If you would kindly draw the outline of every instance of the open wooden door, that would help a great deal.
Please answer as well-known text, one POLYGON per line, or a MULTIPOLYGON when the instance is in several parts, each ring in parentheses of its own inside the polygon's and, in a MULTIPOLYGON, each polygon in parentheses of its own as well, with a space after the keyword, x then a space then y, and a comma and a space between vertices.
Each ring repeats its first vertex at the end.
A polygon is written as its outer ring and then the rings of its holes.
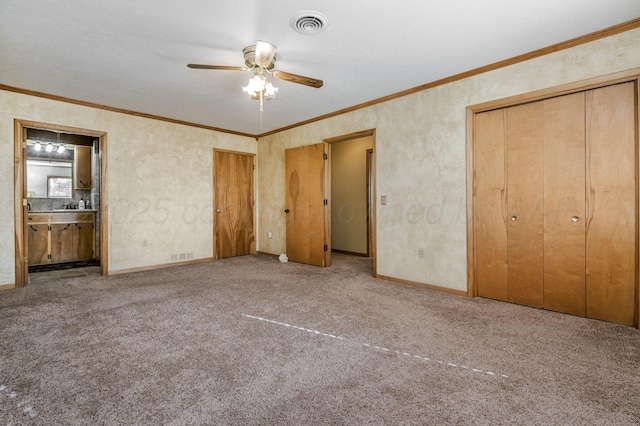
POLYGON ((254 188, 253 177, 254 155, 220 151, 216 150, 214 156, 214 163, 215 219, 215 258, 224 258, 250 254, 255 252, 254 210, 254 188))
POLYGON ((328 158, 324 143, 289 149, 285 150, 286 198, 286 206, 285 210, 287 226, 286 235, 286 247, 288 260, 318 266, 330 266, 331 259, 328 238, 328 198, 325 191, 328 172, 328 158))

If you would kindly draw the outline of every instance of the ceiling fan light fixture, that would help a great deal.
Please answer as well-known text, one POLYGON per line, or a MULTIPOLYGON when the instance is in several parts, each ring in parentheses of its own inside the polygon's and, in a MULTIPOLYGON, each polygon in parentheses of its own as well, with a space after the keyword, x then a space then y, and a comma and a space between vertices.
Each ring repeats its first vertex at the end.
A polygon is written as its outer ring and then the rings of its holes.
POLYGON ((276 51, 276 46, 270 43, 263 41, 257 41, 255 48, 255 64, 263 68, 268 69, 273 65, 275 55, 276 51))

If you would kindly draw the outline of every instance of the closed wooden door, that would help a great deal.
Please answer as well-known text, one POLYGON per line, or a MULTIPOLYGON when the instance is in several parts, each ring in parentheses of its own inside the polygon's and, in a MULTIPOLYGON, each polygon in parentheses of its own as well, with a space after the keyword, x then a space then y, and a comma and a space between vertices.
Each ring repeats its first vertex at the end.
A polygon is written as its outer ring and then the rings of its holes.
POLYGON ((543 307, 543 242, 544 220, 544 179, 542 171, 544 163, 543 141, 543 117, 544 105, 540 102, 509 108, 507 112, 507 249, 508 281, 508 301, 538 307, 543 307))
POLYGON ((479 114, 475 116, 474 137, 474 216, 475 272, 478 295, 578 315, 629 325, 637 324, 638 270, 638 205, 636 93, 635 83, 625 83, 479 114))
POLYGON ((506 171, 507 161, 506 148, 507 126, 507 109, 501 109, 475 115, 474 138, 474 159, 475 163, 474 180, 474 219, 475 241, 475 277, 478 296, 507 301, 509 300, 508 282, 507 241, 507 190, 506 171))
POLYGON ((636 173, 637 143, 636 126, 637 112, 635 86, 632 82, 593 90, 587 94, 587 144, 588 148, 587 173, 587 200, 589 216, 586 224, 587 258, 586 309, 589 317, 630 325, 635 323, 636 292, 638 220, 637 203, 638 190, 636 173))
POLYGON ((330 266, 330 252, 328 246, 326 232, 328 207, 325 203, 326 161, 324 143, 285 150, 286 204, 285 210, 286 218, 286 248, 288 260, 318 266, 330 266))
POLYGON ((250 254, 255 252, 254 209, 254 186, 253 179, 254 155, 219 151, 214 152, 214 165, 215 169, 214 178, 215 204, 214 224, 215 228, 215 258, 223 258, 250 254))
POLYGON ((544 308, 555 311, 584 316, 585 310, 585 93, 578 93, 545 100, 542 123, 544 146, 544 164, 543 168, 545 209, 544 218, 544 308))

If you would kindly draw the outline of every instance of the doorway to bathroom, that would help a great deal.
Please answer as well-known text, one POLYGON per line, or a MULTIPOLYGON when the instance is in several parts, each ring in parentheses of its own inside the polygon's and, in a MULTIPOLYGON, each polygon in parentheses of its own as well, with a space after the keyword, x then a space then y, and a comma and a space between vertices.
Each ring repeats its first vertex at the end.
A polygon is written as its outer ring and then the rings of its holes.
POLYGON ((105 205, 106 183, 106 133, 55 125, 16 120, 15 145, 16 168, 15 172, 16 262, 16 288, 29 283, 31 274, 38 278, 47 277, 69 276, 80 273, 107 275, 106 233, 107 215, 105 205))

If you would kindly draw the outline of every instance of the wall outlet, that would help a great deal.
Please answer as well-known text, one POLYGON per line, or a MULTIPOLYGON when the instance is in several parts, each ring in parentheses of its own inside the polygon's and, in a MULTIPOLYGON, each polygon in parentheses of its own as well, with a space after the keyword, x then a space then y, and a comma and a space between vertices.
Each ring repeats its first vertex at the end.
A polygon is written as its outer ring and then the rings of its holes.
POLYGON ((418 250, 418 254, 419 258, 424 258, 425 256, 425 249, 423 248, 419 248, 418 250))
POLYGON ((148 240, 143 240, 142 243, 142 247, 144 248, 148 247, 148 240))
POLYGON ((381 198, 381 205, 386 205, 387 203, 387 197, 386 195, 382 195, 381 198))
POLYGON ((269 231, 268 234, 268 238, 271 239, 273 235, 271 231, 269 231))

